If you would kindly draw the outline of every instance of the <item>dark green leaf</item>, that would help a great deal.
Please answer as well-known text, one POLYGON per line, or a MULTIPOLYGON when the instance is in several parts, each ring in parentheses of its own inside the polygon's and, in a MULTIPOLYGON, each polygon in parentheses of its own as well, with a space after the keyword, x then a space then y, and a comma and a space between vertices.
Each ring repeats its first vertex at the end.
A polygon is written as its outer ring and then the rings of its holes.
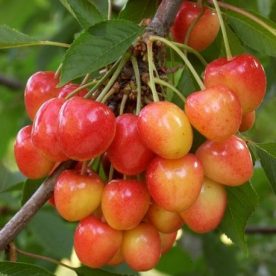
POLYGON ((275 193, 276 193, 276 143, 268 143, 266 144, 255 144, 255 148, 258 156, 260 159, 261 164, 266 174, 266 175, 270 182, 272 188, 275 193))
POLYGON ((25 205, 24 204, 33 194, 39 187, 40 185, 43 181, 43 179, 35 180, 27 179, 24 184, 23 189, 22 197, 21 201, 21 205, 25 205))
POLYGON ((5 167, 1 164, 0 165, 0 180, 1 178, 0 185, 0 192, 4 192, 9 190, 11 189, 18 184, 18 182, 22 181, 24 179, 22 175, 18 173, 13 173, 11 172, 5 167))
POLYGON ((249 183, 236 187, 231 187, 227 188, 227 206, 225 214, 222 222, 220 226, 220 230, 224 233, 236 244, 245 251, 247 251, 247 246, 245 240, 244 229, 245 231, 246 224, 249 218, 254 211, 258 203, 258 197, 255 191, 250 183, 249 183))
POLYGON ((112 20, 108 21, 102 22, 93 26, 86 32, 80 35, 73 43, 67 52, 64 59, 62 68, 61 83, 64 84, 69 81, 78 77, 80 77, 90 72, 94 72, 115 61, 126 52, 138 35, 141 33, 142 29, 133 23, 128 21, 120 20, 112 20), (76 66, 76 64, 81 64, 81 66, 76 66))
POLYGON ((138 23, 143 19, 152 17, 155 12, 156 8, 156 1, 150 0, 129 0, 124 8, 119 15, 119 19, 120 18, 132 21, 136 23, 138 23))
POLYGON ((274 34, 266 29, 255 22, 242 15, 229 11, 226 12, 230 24, 234 29, 236 33, 243 42, 246 45, 254 49, 263 54, 276 57, 276 24, 271 21, 260 16, 260 15, 256 16, 266 23, 271 26, 272 30, 274 27, 274 34))
POLYGON ((115 274, 113 273, 111 273, 103 270, 97 269, 93 269, 86 267, 82 266, 82 267, 76 269, 77 275, 80 276, 111 276, 115 274))
POLYGON ((55 275, 51 273, 45 269, 41 267, 25 263, 21 263, 15 262, 17 263, 11 262, 0 262, 0 275, 14 276, 53 276, 55 275))
POLYGON ((118 275, 133 276, 137 276, 139 275, 138 272, 135 271, 129 267, 126 263, 124 263, 114 266, 106 266, 102 268, 104 270, 108 272, 113 273, 113 275, 118 275))

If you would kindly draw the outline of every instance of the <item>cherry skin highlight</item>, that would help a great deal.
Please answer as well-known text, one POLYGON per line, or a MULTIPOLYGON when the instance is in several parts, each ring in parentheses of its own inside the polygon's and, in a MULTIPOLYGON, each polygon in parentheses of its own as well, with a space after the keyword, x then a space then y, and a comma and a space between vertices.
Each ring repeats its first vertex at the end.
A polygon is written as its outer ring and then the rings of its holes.
POLYGON ((212 87, 216 85, 224 85, 228 87, 238 98, 240 102, 242 107, 243 113, 247 113, 255 110, 259 106, 263 99, 265 95, 266 89, 266 77, 265 72, 262 66, 255 56, 247 54, 243 54, 238 56, 234 57, 229 60, 225 58, 220 58, 208 64, 205 70, 204 75, 204 82, 207 88, 212 87))
POLYGON ((239 130, 239 131, 243 132, 248 130, 252 128, 254 125, 256 116, 256 112, 254 111, 247 113, 243 115, 241 124, 239 130))
POLYGON ((116 124, 115 121, 115 117, 111 110, 106 105, 94 101, 75 96, 64 103, 59 114, 59 128, 58 126, 59 141, 62 149, 69 158, 74 160, 83 161, 91 159, 105 152, 110 145, 115 135, 116 124))
POLYGON ((221 85, 217 86, 211 87, 202 91, 192 93, 187 98, 185 105, 185 111, 192 125, 203 135, 209 140, 222 141, 235 134, 239 129, 242 117, 242 110, 238 98, 226 87, 221 85))
POLYGON ((146 271, 152 269, 158 262, 160 258, 161 252, 161 242, 160 237, 158 232, 151 224, 141 223, 135 228, 131 230, 124 232, 122 246, 122 250, 124 258, 127 264, 133 269, 137 271, 146 271))
POLYGON ((248 181, 252 177, 253 171, 253 165, 251 155, 249 150, 245 142, 241 139, 236 136, 233 136, 223 142, 219 142, 207 141, 202 144, 196 151, 196 155, 201 162, 204 168, 205 175, 209 178, 219 183, 224 184, 230 186, 237 186, 242 184, 248 181))
POLYGON ((176 240, 177 235, 177 231, 170 233, 163 233, 161 232, 159 233, 161 241, 161 253, 162 255, 166 253, 171 249, 173 245, 176 240))
POLYGON ((207 48, 215 39, 219 31, 220 27, 219 21, 216 13, 208 8, 203 6, 203 14, 202 12, 202 8, 197 5, 195 2, 184 1, 178 12, 176 16, 175 21, 172 27, 172 33, 174 40, 180 43, 184 43, 185 39, 190 27, 196 19, 200 16, 200 17, 193 27, 193 28, 189 36, 188 42, 187 44, 196 50, 201 51, 207 48))
POLYGON ((192 145, 193 135, 191 126, 187 117, 183 110, 174 104, 166 101, 161 101, 148 104, 141 110, 137 124, 140 136, 145 145, 155 153, 160 156, 167 159, 175 159, 183 157, 184 155, 188 153, 192 145))
POLYGON ((53 168, 55 164, 54 162, 50 160, 36 147, 33 144, 31 137, 32 126, 31 125, 23 127, 17 134, 16 141, 14 147, 14 152, 17 165, 22 174, 31 179, 38 179, 46 176, 50 173, 53 168))
POLYGON ((90 216, 82 220, 78 225, 75 232, 74 237, 74 248, 79 259, 84 265, 94 268, 98 268, 104 265, 109 262, 119 249, 121 245, 122 241, 122 232, 117 230, 112 229, 110 226, 98 219, 92 216, 90 216))
MULTIPOLYGON (((65 98, 71 93, 75 90, 79 88, 81 86, 78 84, 73 83, 69 83, 65 85, 60 89, 60 91, 58 95, 59 98, 65 98)), ((81 97, 85 96, 88 92, 88 90, 84 88, 85 89, 80 90, 75 96, 79 96, 81 97)))
POLYGON ((226 207, 227 201, 227 195, 224 187, 218 183, 208 179, 205 179, 202 188, 201 192, 198 198, 194 204, 189 208, 181 212, 180 214, 183 219, 188 226, 195 232, 200 233, 204 233, 212 231, 217 228, 223 218, 226 207))
POLYGON ((37 111, 42 104, 49 99, 53 98, 58 96, 60 90, 57 86, 59 81, 58 78, 55 78, 55 72, 49 71, 40 71, 35 73, 28 79, 25 90, 24 95, 25 106, 27 113, 31 120, 33 120, 37 111))
POLYGON ((88 216, 100 206, 104 185, 98 176, 94 173, 90 172, 86 175, 81 175, 79 171, 73 170, 64 170, 60 175, 57 180, 54 191, 55 205, 58 212, 63 218, 69 221, 77 221, 82 219, 88 216))
POLYGON ((141 221, 145 215, 149 207, 150 199, 148 192, 144 183, 133 180, 113 180, 105 186, 102 198, 102 210, 105 218, 108 224, 113 228, 119 230, 128 230, 133 228, 137 226, 141 221))
POLYGON ((152 161, 147 170, 146 179, 149 192, 156 204, 169 211, 174 212, 179 212, 191 206, 198 196, 200 192, 204 174, 202 165, 195 155, 189 154, 180 159, 172 160, 164 159, 160 157, 157 157, 152 161))
POLYGON ((143 143, 139 135, 137 127, 138 116, 131 114, 124 114, 116 117, 116 133, 112 143, 107 152, 108 157, 112 164, 115 169, 120 172, 127 175, 136 175, 144 171, 152 159, 154 155, 143 143))

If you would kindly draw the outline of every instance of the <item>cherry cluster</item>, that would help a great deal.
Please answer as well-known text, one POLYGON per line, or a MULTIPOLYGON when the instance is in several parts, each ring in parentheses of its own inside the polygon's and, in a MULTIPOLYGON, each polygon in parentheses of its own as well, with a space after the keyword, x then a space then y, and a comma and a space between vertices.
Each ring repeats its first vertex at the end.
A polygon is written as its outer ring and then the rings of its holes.
MULTIPOLYGON (((250 152, 245 142, 237 136, 238 131, 247 130, 254 124, 255 110, 260 104, 265 94, 266 78, 263 68, 256 58, 247 53, 230 59, 220 58, 208 64, 204 74, 205 89, 189 95, 183 109, 168 101, 152 102, 144 106, 138 115, 127 113, 116 116, 107 105, 84 97, 88 91, 84 89, 68 99, 68 95, 77 88, 77 84, 70 83, 58 89, 59 78, 52 72, 37 72, 29 78, 25 91, 25 104, 27 112, 33 124, 22 128, 18 133, 15 145, 15 157, 20 171, 29 178, 34 179, 41 178, 51 174, 59 163, 69 159, 78 161, 75 168, 63 171, 58 178, 54 191, 54 204, 59 214, 68 221, 79 221, 74 238, 74 247, 79 258, 82 263, 93 268, 105 265, 115 265, 125 262, 136 271, 149 270, 157 264, 161 256, 171 248, 176 238, 177 232, 184 224, 197 233, 204 233, 214 230, 222 220, 227 203, 226 186, 238 186, 248 181, 253 173, 253 165, 250 152), (111 172, 109 180, 106 184, 86 162, 98 158, 105 169, 111 172), (193 127, 207 139, 195 150, 191 150, 193 143, 193 127)), ((211 16, 214 27, 206 39, 198 34, 202 27, 194 28, 187 43, 195 48, 202 50, 213 41, 219 29, 216 15, 207 8, 202 19, 211 16)), ((175 39, 183 42, 187 28, 180 28, 184 24, 192 24, 185 21, 187 4, 195 7, 195 3, 184 2, 172 28, 175 39)))

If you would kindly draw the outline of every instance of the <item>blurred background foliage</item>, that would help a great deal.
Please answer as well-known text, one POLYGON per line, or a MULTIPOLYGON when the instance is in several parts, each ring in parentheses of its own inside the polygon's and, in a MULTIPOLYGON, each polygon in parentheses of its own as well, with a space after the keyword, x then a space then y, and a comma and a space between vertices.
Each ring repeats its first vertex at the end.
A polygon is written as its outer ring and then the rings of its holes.
MULTIPOLYGON (((23 126, 30 123, 24 110, 24 101, 23 94, 26 81, 30 75, 39 70, 56 70, 64 54, 64 50, 56 47, 31 47, 5 50, 0 50, 0 180, 0 223, 1 227, 20 207, 22 199, 28 197, 37 183, 24 183, 24 179, 18 172, 13 157, 13 144, 16 133, 23 126), (11 85, 5 85, 3 81, 8 81, 11 85)), ((242 251, 224 236, 217 232, 204 235, 197 235, 184 228, 182 237, 174 248, 162 258, 155 271, 143 273, 143 275, 257 275, 263 276, 276 275, 276 233, 272 235, 257 234, 247 235, 248 253, 242 251)), ((0 0, 0 24, 5 24, 37 38, 71 43, 75 34, 81 30, 78 24, 57 0, 30 0, 26 1, 14 0, 0 0)), ((47 255, 60 260, 65 258, 70 259, 72 249, 73 233, 75 225, 65 222, 58 216, 50 205, 46 204, 18 237, 16 243, 18 247, 24 250, 43 255, 47 255)), ((254 128, 244 135, 256 142, 272 142, 276 140, 276 58, 269 57, 246 47, 229 27, 230 40, 233 52, 248 51, 258 56, 264 65, 268 78, 268 86, 267 95, 262 105, 257 112, 257 118, 254 128)), ((258 165, 252 182, 259 195, 259 205, 249 221, 248 226, 276 227, 276 201, 263 171, 258 165)), ((276 22, 276 0, 258 0, 246 1, 228 0, 225 2, 233 4, 262 15, 276 22)), ((220 35, 214 45, 205 51, 204 56, 209 61, 223 53, 222 41, 220 35)), ((18 261, 29 262, 46 268, 53 273, 57 271, 57 266, 51 263, 18 255, 18 261)), ((196 88, 186 75, 182 74, 179 80, 178 87, 188 92, 196 88)), ((123 266, 117 269, 124 273, 132 273, 123 266)), ((0 259, 4 260, 6 256, 2 254, 0 259)), ((70 275, 67 270, 64 275, 70 275)), ((61 271, 56 274, 61 276, 61 271)), ((203 69, 198 65, 199 70, 203 69)))

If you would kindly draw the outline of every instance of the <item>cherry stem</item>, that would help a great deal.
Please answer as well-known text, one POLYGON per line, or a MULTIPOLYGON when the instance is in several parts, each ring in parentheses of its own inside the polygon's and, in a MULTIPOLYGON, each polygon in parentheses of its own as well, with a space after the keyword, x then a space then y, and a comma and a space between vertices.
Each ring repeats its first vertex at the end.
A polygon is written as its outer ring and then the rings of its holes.
POLYGON ((56 71, 55 70, 54 78, 57 79, 58 79, 62 68, 62 63, 60 64, 59 65, 56 71))
POLYGON ((154 79, 154 65, 153 56, 152 41, 149 40, 147 43, 147 47, 148 61, 148 67, 150 80, 149 81, 149 86, 152 92, 152 94, 154 102, 158 102, 159 100, 158 93, 157 93, 155 84, 154 79))
POLYGON ((68 48, 72 45, 66 43, 51 41, 38 41, 36 42, 28 42, 24 44, 8 46, 1 46, 1 49, 18 48, 26 47, 37 46, 55 46, 64 48, 68 48))
POLYGON ((151 36, 149 39, 152 41, 160 41, 164 43, 166 45, 174 50, 182 59, 186 65, 193 75, 201 90, 205 89, 203 82, 198 74, 189 60, 183 52, 176 46, 173 43, 162 37, 156 36, 151 36))
POLYGON ((111 20, 112 16, 112 1, 110 0, 108 0, 108 14, 107 19, 110 20, 111 20))
POLYGON ((169 83, 163 80, 156 78, 154 80, 155 84, 156 83, 166 87, 170 89, 177 94, 177 95, 185 104, 186 100, 185 96, 183 96, 181 92, 172 85, 169 83))
POLYGON ((42 260, 46 261, 59 265, 63 266, 71 270, 74 270, 74 272, 76 268, 73 267, 63 263, 50 257, 40 255, 24 251, 20 249, 16 248, 16 252, 20 253, 19 254, 27 256, 33 258, 42 260))
POLYGON ((132 64, 135 78, 136 82, 137 89, 136 106, 136 114, 137 116, 140 112, 141 108, 141 84, 140 73, 138 64, 137 59, 136 57, 132 56, 131 59, 132 64))
POLYGON ((77 88, 75 89, 67 95, 65 99, 67 100, 68 99, 72 97, 77 94, 77 93, 83 89, 88 87, 94 84, 95 84, 96 80, 93 80, 93 81, 83 84, 77 88))
POLYGON ((108 182, 110 182, 112 180, 114 172, 114 169, 112 165, 110 164, 109 174, 108 178, 108 182))
POLYGON ((124 111, 128 97, 128 95, 126 94, 124 94, 121 102, 120 107, 119 113, 121 116, 124 112, 124 111))
MULTIPOLYGON (((218 2, 218 4, 219 6, 228 10, 230 10, 242 15, 250 19, 258 24, 271 33, 275 36, 276 36, 276 29, 272 27, 262 20, 256 16, 247 11, 243 9, 232 5, 227 3, 218 2)), ((208 1, 208 2, 214 5, 213 0, 208 1)))
POLYGON ((83 161, 82 164, 81 171, 81 175, 86 175, 87 169, 88 161, 83 161))
POLYGON ((226 29, 223 18, 222 19, 222 14, 217 0, 213 0, 213 4, 216 10, 218 17, 221 29, 224 42, 226 54, 226 56, 228 60, 232 58, 232 55, 228 38, 227 34, 226 29))
POLYGON ((88 72, 88 75, 87 73, 81 83, 81 86, 87 83, 88 79, 89 80, 90 75, 88 72))

